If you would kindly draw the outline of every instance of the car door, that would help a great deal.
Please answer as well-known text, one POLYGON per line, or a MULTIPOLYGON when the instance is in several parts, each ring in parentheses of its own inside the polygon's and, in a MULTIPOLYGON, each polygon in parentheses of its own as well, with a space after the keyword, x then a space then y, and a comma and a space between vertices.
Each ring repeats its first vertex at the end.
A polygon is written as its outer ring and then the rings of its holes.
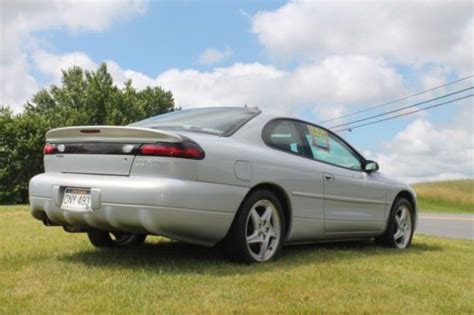
POLYGON ((266 125, 263 131, 263 140, 271 149, 280 151, 282 154, 274 154, 275 157, 267 160, 256 168, 256 174, 260 171, 264 173, 266 178, 273 178, 272 181, 278 183, 287 191, 291 200, 292 216, 292 225, 291 240, 295 242, 302 242, 315 240, 324 236, 324 205, 323 194, 324 190, 323 183, 322 171, 316 167, 313 160, 308 158, 308 149, 302 136, 298 120, 280 118, 273 120, 266 125))
POLYGON ((317 163, 321 163, 323 171, 325 230, 325 234, 342 233, 354 233, 379 231, 383 227, 385 208, 385 187, 372 179, 363 169, 364 160, 361 156, 339 137, 327 130, 314 125, 301 123, 302 131, 313 158, 317 163))

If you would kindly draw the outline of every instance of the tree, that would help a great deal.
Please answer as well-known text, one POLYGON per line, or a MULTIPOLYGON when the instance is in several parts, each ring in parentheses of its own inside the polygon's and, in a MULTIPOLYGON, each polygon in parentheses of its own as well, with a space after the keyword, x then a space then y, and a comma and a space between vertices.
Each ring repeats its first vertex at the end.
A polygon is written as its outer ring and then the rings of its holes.
POLYGON ((78 125, 123 125, 174 110, 174 100, 171 92, 165 91, 159 87, 148 87, 138 92, 132 85, 132 81, 127 81, 122 89, 116 86, 104 63, 95 71, 85 71, 77 66, 63 71, 61 85, 53 85, 48 89, 44 89, 36 93, 32 98, 31 102, 27 102, 22 113, 16 115, 6 106, 0 107, 0 203, 25 203, 28 199, 28 185, 30 178, 39 173, 43 172, 43 156, 42 151, 45 141, 45 132, 53 128, 78 125))

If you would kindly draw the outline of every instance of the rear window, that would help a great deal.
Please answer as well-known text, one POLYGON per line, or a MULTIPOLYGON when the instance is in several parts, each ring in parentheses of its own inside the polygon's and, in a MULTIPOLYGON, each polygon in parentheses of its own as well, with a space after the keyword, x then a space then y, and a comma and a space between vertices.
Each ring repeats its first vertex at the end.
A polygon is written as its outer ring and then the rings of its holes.
POLYGON ((230 135, 251 119, 260 113, 259 109, 249 108, 204 108, 200 109, 180 110, 156 116, 134 123, 128 126, 170 130, 187 131, 205 133, 223 136, 230 135))

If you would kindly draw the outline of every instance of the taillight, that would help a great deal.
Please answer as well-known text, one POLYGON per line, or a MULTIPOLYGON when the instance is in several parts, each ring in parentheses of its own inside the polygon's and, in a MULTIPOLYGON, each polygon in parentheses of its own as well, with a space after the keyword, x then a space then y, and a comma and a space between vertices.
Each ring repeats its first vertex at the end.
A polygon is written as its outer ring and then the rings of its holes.
POLYGON ((45 155, 53 154, 57 153, 57 150, 55 145, 54 144, 46 143, 44 147, 43 151, 45 155))
POLYGON ((139 151, 139 155, 154 156, 161 156, 183 158, 200 160, 204 158, 205 154, 199 145, 194 142, 188 140, 183 142, 177 143, 166 143, 144 144, 140 147, 139 151))

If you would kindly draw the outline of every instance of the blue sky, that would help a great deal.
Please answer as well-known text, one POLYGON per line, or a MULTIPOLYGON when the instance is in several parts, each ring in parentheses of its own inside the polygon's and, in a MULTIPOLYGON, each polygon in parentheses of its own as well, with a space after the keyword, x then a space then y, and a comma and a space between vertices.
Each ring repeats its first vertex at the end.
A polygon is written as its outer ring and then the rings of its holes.
MULTIPOLYGON (((174 93, 177 105, 186 108, 200 106, 240 106, 247 104, 317 122, 389 101, 472 74, 472 38, 474 26, 471 1, 415 3, 404 1, 402 7, 392 3, 303 1, 145 1, 120 0, 71 2, 51 1, 8 1, 2 4, 2 76, 12 78, 2 82, 1 101, 20 111, 23 103, 38 89, 59 82, 61 68, 77 65, 92 70, 105 61, 118 85, 130 78, 138 89, 150 85, 160 85, 174 93)), ((380 161, 387 173, 409 181, 473 176, 472 154, 472 98, 458 104, 452 104, 419 114, 343 133, 346 138, 367 155, 380 161), (463 146, 457 166, 449 165, 449 155, 456 146, 463 146), (420 169, 414 166, 434 157, 434 162, 420 169), (450 146, 439 144, 450 141, 450 146)), ((443 89, 348 119, 358 119, 473 85, 472 79, 443 89)))
POLYGON ((104 60, 112 58, 122 66, 152 75, 156 75, 170 68, 193 68, 201 70, 211 69, 213 65, 203 65, 198 62, 198 56, 208 47, 224 48, 231 47, 233 53, 222 65, 228 65, 234 62, 258 62, 267 63, 271 61, 263 50, 256 37, 250 30, 250 17, 244 14, 252 14, 261 10, 269 10, 277 8, 285 2, 279 1, 249 1, 245 2, 227 1, 189 2, 191 1, 161 2, 156 1, 149 4, 146 13, 136 18, 118 22, 111 28, 99 33, 81 32, 73 32, 63 29, 43 31, 39 33, 39 38, 53 44, 52 49, 55 53, 64 53, 72 51, 84 51, 95 60, 104 60))

